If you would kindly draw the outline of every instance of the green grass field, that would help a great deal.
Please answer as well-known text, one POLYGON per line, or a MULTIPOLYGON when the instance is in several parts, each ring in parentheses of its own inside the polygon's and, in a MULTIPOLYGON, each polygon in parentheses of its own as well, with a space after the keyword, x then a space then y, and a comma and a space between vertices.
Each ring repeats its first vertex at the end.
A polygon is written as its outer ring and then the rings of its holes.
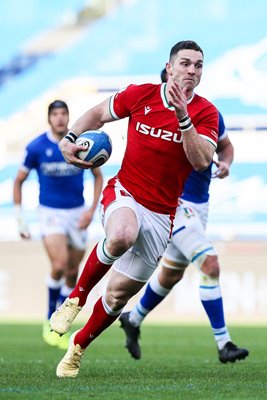
POLYGON ((249 349, 251 354, 247 360, 231 364, 222 364, 218 361, 216 348, 209 327, 205 326, 167 326, 143 325, 141 342, 143 353, 142 360, 131 359, 124 347, 124 334, 117 323, 93 342, 83 359, 79 375, 76 379, 58 379, 55 375, 56 365, 66 352, 49 346, 42 342, 40 325, 1 324, 0 341, 0 399, 6 400, 10 399, 41 400, 45 399, 60 400, 75 399, 79 400, 92 399, 106 400, 187 399, 262 399, 267 398, 266 343, 267 327, 231 327, 231 334, 234 342, 249 349))

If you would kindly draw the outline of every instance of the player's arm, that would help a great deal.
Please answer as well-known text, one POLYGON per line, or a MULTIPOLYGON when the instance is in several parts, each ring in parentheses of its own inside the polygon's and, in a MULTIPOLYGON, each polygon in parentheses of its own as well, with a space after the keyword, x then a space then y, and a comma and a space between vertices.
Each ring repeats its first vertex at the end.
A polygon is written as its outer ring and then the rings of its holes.
POLYGON ((234 148, 228 136, 218 142, 217 150, 216 150, 218 157, 218 161, 213 161, 217 167, 217 169, 214 173, 214 177, 218 177, 218 178, 222 179, 228 176, 230 171, 230 168, 234 158, 234 148))
POLYGON ((87 169, 92 167, 93 164, 79 159, 76 155, 79 150, 83 150, 83 146, 79 146, 74 143, 77 137, 82 133, 88 130, 93 130, 100 129, 105 123, 110 122, 115 120, 111 115, 109 108, 109 99, 106 100, 85 112, 72 126, 69 133, 62 139, 59 145, 61 151, 67 163, 70 163, 78 167, 87 169))
POLYGON ((28 177, 29 173, 28 171, 20 170, 19 170, 16 177, 14 181, 13 190, 13 200, 15 208, 16 217, 20 236, 24 239, 30 239, 30 234, 29 229, 23 217, 23 214, 21 206, 22 202, 22 186, 24 182, 28 177))
POLYGON ((184 150, 189 161, 193 167, 194 170, 199 171, 205 170, 210 164, 212 160, 215 150, 215 146, 199 135, 193 125, 187 132, 183 134, 183 144, 184 150))
POLYGON ((91 222, 93 218, 94 213, 97 207, 102 190, 103 186, 103 176, 100 168, 93 168, 95 169, 91 169, 94 179, 94 185, 93 202, 90 208, 83 214, 81 219, 79 222, 79 227, 80 229, 84 229, 88 227, 91 222))
POLYGON ((210 164, 212 160, 214 153, 216 149, 215 145, 205 139, 199 135, 191 121, 188 115, 187 111, 186 92, 186 88, 182 89, 177 81, 171 81, 169 88, 170 99, 169 103, 175 107, 176 113, 180 126, 181 131, 183 136, 183 144, 184 150, 189 161, 195 170, 198 171, 205 170, 210 164))

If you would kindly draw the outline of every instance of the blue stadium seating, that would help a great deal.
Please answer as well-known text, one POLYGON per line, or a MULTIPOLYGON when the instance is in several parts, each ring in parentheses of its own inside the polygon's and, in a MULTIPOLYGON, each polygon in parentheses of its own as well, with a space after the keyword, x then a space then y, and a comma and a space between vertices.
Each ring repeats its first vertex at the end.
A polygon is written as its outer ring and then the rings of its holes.
MULTIPOLYGON (((191 0, 190 7, 194 12, 189 12, 188 7, 185 3, 179 0, 170 0, 166 8, 166 0, 146 1, 137 0, 119 7, 107 16, 95 22, 88 27, 81 39, 70 47, 57 54, 50 54, 46 57, 34 60, 23 73, 14 76, 12 81, 8 80, 0 91, 0 117, 6 117, 46 90, 73 76, 110 76, 158 74, 168 57, 170 47, 177 41, 184 39, 196 39, 205 50, 205 57, 207 63, 215 59, 229 49, 249 43, 253 43, 266 36, 266 31, 264 19, 267 11, 267 2, 256 0, 257 6, 243 7, 243 0, 237 0, 233 2, 224 1, 216 2, 208 1, 203 3, 196 0, 191 0), (253 29, 254 22, 257 29, 253 29)), ((41 7, 47 2, 43 17, 40 22, 35 24, 35 34, 39 28, 45 29, 45 21, 50 20, 50 27, 55 26, 60 14, 60 7, 66 8, 66 0, 41 2, 40 0, 35 2, 41 7), (54 13, 51 18, 52 3, 54 13)), ((82 0, 74 2, 68 1, 67 5, 71 7, 75 3, 81 6, 82 0)))
POLYGON ((20 52, 25 42, 47 29, 58 26, 62 22, 62 18, 68 12, 78 12, 85 4, 85 0, 45 0, 26 0, 22 1, 12 0, 0 1, 1 28, 0 45, 1 43, 0 64, 2 68, 5 64, 10 62, 12 58, 17 56, 20 52))

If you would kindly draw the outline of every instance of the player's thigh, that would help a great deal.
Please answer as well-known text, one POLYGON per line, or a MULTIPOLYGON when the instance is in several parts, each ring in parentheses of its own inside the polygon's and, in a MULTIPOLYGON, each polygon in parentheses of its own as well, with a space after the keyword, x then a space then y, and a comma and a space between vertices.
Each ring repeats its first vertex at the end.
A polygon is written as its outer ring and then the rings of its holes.
POLYGON ((131 281, 136 281, 143 284, 147 282, 147 281, 153 273, 156 266, 145 263, 142 257, 134 252, 133 253, 132 249, 125 252, 113 265, 112 269, 120 274, 124 276, 131 281))
POLYGON ((180 215, 181 211, 185 219, 189 219, 190 220, 192 216, 196 216, 200 221, 205 231, 206 227, 208 218, 209 208, 209 202, 200 203, 196 203, 186 200, 182 200, 182 201, 181 205, 177 208, 177 211, 178 219, 181 218, 181 213, 180 215))
POLYGON ((140 205, 139 206, 140 210, 140 214, 142 218, 142 224, 136 241, 130 251, 135 254, 139 256, 142 260, 145 266, 149 266, 154 269, 157 267, 158 263, 162 256, 170 240, 172 221, 170 215, 160 214, 151 211, 140 205))
POLYGON ((111 183, 103 190, 103 197, 101 201, 101 215, 104 228, 108 238, 119 236, 120 234, 125 235, 133 241, 135 241, 141 225, 141 217, 139 212, 138 205, 134 198, 126 190, 117 179, 113 179, 111 183))
POLYGON ((67 235, 65 223, 66 217, 64 210, 47 207, 43 206, 39 206, 38 212, 39 210, 40 227, 41 233, 43 237, 50 235, 57 234, 62 234, 67 235))
POLYGON ((68 239, 66 235, 62 234, 51 234, 43 237, 43 242, 48 255, 52 265, 52 268, 59 270, 61 270, 65 269, 68 263, 69 254, 68 243, 68 239))
POLYGON ((131 195, 123 187, 117 179, 112 179, 110 183, 104 190, 101 202, 102 206, 101 213, 105 230, 108 234, 108 240, 111 231, 116 228, 125 227, 126 231, 131 230, 129 236, 132 240, 130 251, 140 257, 145 265, 148 265, 155 269, 168 243, 170 236, 172 221, 170 216, 156 213, 149 210, 135 201, 131 195))
POLYGON ((171 240, 170 244, 169 242, 166 249, 160 262, 163 267, 176 270, 179 269, 180 265, 184 266, 184 269, 189 265, 190 261, 182 252, 180 249, 180 246, 178 246, 171 240))
POLYGON ((198 213, 191 209, 180 207, 176 215, 175 219, 173 232, 171 240, 172 244, 168 250, 168 254, 177 254, 177 260, 179 259, 178 256, 181 253, 189 262, 193 262, 195 258, 200 252, 206 251, 212 246, 210 242, 207 237, 205 230, 201 221, 198 213))

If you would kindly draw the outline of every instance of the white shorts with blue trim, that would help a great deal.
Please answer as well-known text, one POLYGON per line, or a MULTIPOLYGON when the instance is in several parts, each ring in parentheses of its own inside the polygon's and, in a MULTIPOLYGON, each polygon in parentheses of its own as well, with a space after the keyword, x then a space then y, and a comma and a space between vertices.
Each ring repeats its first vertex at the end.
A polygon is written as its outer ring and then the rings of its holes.
POLYGON ((164 254, 164 258, 183 265, 186 267, 188 265, 192 262, 196 264, 199 269, 200 269, 204 260, 207 255, 215 255, 217 254, 212 244, 208 239, 205 231, 207 222, 209 205, 208 202, 200 204, 182 200, 182 204, 177 209, 174 222, 174 226, 171 241, 168 245, 164 254))

